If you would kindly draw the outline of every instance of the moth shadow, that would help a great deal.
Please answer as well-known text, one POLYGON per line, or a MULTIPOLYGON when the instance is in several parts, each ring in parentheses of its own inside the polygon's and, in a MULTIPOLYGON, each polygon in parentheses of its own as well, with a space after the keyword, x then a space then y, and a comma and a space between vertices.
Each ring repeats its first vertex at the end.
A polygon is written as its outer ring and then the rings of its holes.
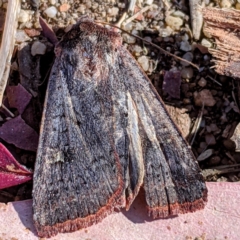
MULTIPOLYGON (((127 212, 126 210, 122 210, 123 215, 127 218, 134 223, 142 224, 141 223, 156 221, 160 219, 159 218, 155 219, 148 215, 148 211, 146 206, 147 206, 145 198, 144 190, 142 189, 141 189, 138 195, 132 204, 129 210, 127 212)), ((177 214, 176 216, 172 216, 165 219, 173 218, 177 217, 177 214)), ((163 219, 162 219, 160 220, 165 220, 163 219)))
POLYGON ((25 226, 26 229, 30 231, 37 237, 38 237, 36 229, 33 222, 32 202, 32 201, 33 200, 26 200, 22 201, 14 202, 12 204, 14 209, 18 215, 19 218, 23 226, 25 226))

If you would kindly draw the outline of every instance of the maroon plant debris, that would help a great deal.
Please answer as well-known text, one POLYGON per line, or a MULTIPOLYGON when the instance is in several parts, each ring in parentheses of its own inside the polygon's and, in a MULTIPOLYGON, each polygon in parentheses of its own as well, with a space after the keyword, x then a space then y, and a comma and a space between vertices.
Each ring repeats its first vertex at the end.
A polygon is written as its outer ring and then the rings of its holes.
POLYGON ((163 88, 164 92, 169 94, 171 97, 179 99, 180 98, 180 94, 181 78, 181 72, 179 71, 166 71, 164 77, 163 84, 163 88))
POLYGON ((1 142, 0 145, 0 189, 1 189, 17 185, 23 183, 32 179, 32 172, 27 169, 22 165, 16 161, 16 160, 8 150, 1 142))
POLYGON ((13 144, 17 147, 21 149, 32 151, 36 151, 37 150, 38 140, 38 135, 35 130, 25 123, 25 121, 20 117, 22 116, 17 116, 17 117, 7 121, 0 128, 0 138, 1 138, 8 143, 13 144))
POLYGON ((58 41, 58 40, 55 34, 51 28, 45 21, 44 19, 40 17, 39 20, 40 24, 42 28, 43 33, 46 38, 49 39, 50 42, 55 45, 58 41))
POLYGON ((29 103, 32 97, 32 95, 20 84, 16 85, 18 86, 8 86, 6 90, 8 99, 9 107, 11 108, 15 108, 18 110, 19 114, 22 114, 29 103))

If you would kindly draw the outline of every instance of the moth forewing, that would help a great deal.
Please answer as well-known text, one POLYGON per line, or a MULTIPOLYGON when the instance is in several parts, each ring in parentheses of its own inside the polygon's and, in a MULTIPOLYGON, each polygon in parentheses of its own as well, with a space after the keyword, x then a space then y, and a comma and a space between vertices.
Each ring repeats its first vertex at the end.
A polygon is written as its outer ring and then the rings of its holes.
POLYGON ((34 175, 33 204, 34 222, 40 237, 49 237, 61 232, 73 231, 90 226, 98 222, 114 210, 114 208, 129 207, 143 184, 149 213, 155 217, 167 217, 174 214, 189 212, 203 208, 207 198, 207 190, 198 166, 190 149, 184 139, 166 111, 163 103, 150 81, 127 50, 121 44, 121 38, 119 34, 96 24, 89 18, 83 17, 70 30, 56 46, 56 59, 50 76, 42 121, 42 125, 34 175))

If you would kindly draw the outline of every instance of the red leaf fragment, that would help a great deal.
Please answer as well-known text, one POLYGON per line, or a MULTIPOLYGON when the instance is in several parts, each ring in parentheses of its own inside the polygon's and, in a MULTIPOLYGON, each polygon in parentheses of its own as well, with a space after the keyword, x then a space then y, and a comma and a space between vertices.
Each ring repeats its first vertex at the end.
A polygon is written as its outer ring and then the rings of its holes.
POLYGON ((55 44, 59 41, 58 40, 55 34, 50 25, 46 23, 46 21, 42 18, 40 16, 39 21, 39 22, 42 28, 43 34, 52 44, 57 45, 55 44))
POLYGON ((8 143, 12 144, 21 149, 32 151, 36 151, 37 150, 38 142, 38 135, 35 130, 25 123, 25 121, 20 117, 22 116, 17 116, 17 117, 10 120, 4 123, 0 128, 0 138, 1 138, 8 143))
POLYGON ((8 86, 6 91, 7 93, 7 95, 10 109, 11 108, 15 108, 18 110, 19 114, 22 114, 29 103, 32 97, 32 95, 20 84, 16 85, 18 86, 8 86))
POLYGON ((180 94, 181 78, 181 72, 179 71, 166 71, 163 82, 163 87, 162 87, 165 93, 168 93, 171 97, 179 99, 180 98, 180 94))
POLYGON ((32 172, 27 169, 22 165, 18 162, 16 160, 4 145, 0 143, 0 189, 1 189, 17 185, 23 183, 32 179, 32 172))

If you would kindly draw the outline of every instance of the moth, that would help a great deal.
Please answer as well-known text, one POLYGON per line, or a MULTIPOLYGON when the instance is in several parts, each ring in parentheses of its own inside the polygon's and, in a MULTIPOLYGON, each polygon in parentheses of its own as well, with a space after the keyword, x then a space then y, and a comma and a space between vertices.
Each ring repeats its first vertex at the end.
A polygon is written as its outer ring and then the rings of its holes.
POLYGON ((34 174, 33 199, 33 217, 35 226, 40 237, 48 237, 53 236, 60 232, 68 232, 87 227, 99 222, 116 208, 129 208, 138 194, 140 188, 144 187, 148 213, 155 218, 164 218, 181 213, 191 212, 203 208, 207 200, 207 189, 198 165, 191 150, 166 110, 161 99, 148 78, 132 56, 122 44, 122 40, 119 33, 96 24, 92 19, 83 16, 62 39, 55 47, 56 58, 50 75, 41 126, 39 143, 34 174))

